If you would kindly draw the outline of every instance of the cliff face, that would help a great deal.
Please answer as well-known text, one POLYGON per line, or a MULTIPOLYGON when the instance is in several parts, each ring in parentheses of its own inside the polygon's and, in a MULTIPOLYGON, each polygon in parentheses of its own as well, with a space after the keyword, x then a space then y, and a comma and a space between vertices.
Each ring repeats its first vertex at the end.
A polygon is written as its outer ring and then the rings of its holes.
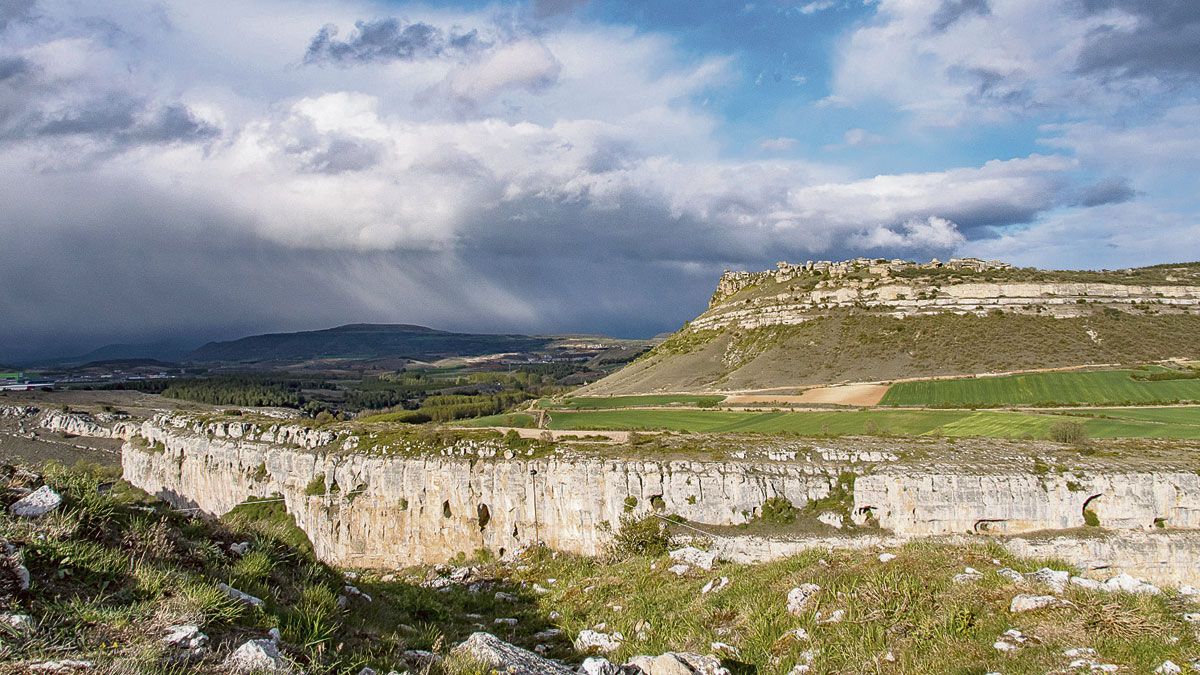
MULTIPOLYGON (((915 469, 888 452, 770 452, 734 462, 590 457, 568 452, 549 458, 513 459, 449 456, 409 458, 342 451, 347 440, 334 437, 317 449, 252 440, 266 432, 252 426, 231 431, 183 419, 163 418, 130 428, 122 459, 125 480, 179 506, 221 515, 250 498, 279 496, 310 538, 319 558, 341 566, 388 567, 441 562, 482 549, 502 555, 540 541, 554 549, 584 554, 603 552, 623 514, 674 513, 701 527, 744 523, 771 497, 781 496, 801 508, 813 500, 827 498, 846 470, 857 473, 849 513, 852 521, 881 529, 850 537, 827 534, 782 540, 718 536, 717 550, 730 559, 753 560, 788 555, 813 546, 893 546, 915 537, 996 535, 1014 552, 1067 559, 1090 569, 1122 569, 1161 581, 1196 583, 1200 572, 1200 476, 1192 472, 1142 470, 1118 473, 1095 470, 1045 475, 972 471, 968 465, 915 469), (1089 537, 1045 535, 1088 525, 1087 510, 1102 527, 1089 537)), ((284 436, 303 440, 298 430, 284 436)))
POLYGON ((123 447, 124 479, 177 505, 220 515, 251 497, 281 496, 321 558, 344 566, 392 566, 445 561, 460 552, 470 554, 482 548, 501 554, 541 541, 554 549, 587 554, 601 552, 624 513, 671 512, 697 523, 715 525, 744 523, 769 497, 782 496, 798 506, 829 495, 834 476, 808 465, 780 463, 620 460, 581 457, 491 461, 472 458, 400 458, 283 448, 260 442, 210 436, 148 422, 137 432, 154 446, 134 441, 123 447))
MULTIPOLYGON (((1087 316, 1104 306, 1129 307, 1135 305, 1152 305, 1159 311, 1178 311, 1200 307, 1200 286, 1162 285, 1135 285, 1096 283, 969 283, 947 284, 844 281, 807 291, 782 293, 729 302, 717 302, 688 326, 692 330, 730 328, 752 329, 778 325, 796 325, 822 315, 824 311, 842 308, 875 311, 899 318, 947 312, 982 315, 994 310, 1052 316, 1061 318, 1087 316)), ((753 285, 753 275, 724 279, 716 297, 728 295, 728 289, 740 284, 753 285)))
POLYGON ((853 518, 860 523, 874 517, 880 526, 901 535, 920 536, 970 532, 981 533, 1014 533, 1082 527, 1088 524, 1084 509, 1094 514, 1094 520, 1107 529, 1130 530, 1150 530, 1166 528, 1200 529, 1200 477, 1192 472, 1163 472, 1106 474, 1036 475, 1025 474, 973 475, 961 473, 889 472, 859 478, 855 485, 853 518))

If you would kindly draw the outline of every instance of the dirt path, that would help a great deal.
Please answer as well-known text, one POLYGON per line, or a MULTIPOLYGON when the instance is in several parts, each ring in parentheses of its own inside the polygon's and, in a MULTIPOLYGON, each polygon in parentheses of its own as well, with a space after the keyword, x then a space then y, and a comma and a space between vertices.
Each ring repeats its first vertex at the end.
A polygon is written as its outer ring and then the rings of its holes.
POLYGON ((737 394, 728 396, 721 402, 728 405, 783 404, 830 404, 860 406, 877 406, 890 387, 885 384, 852 384, 847 385, 811 388, 798 395, 748 394, 737 394))

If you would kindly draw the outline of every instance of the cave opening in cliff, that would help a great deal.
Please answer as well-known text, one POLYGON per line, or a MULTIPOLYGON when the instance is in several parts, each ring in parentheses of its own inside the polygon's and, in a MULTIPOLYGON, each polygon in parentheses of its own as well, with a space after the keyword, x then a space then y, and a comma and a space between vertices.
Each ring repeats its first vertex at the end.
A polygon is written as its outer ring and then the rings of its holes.
POLYGON ((485 504, 480 503, 477 507, 477 514, 481 533, 486 527, 490 521, 490 508, 485 504))

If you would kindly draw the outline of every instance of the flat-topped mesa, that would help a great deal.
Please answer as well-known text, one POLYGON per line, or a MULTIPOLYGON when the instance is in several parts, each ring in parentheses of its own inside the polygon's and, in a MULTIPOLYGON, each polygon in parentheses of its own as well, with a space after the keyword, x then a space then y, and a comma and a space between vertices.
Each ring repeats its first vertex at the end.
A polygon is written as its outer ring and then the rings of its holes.
POLYGON ((801 276, 824 276, 830 278, 842 278, 856 273, 884 278, 904 270, 926 270, 945 269, 974 272, 1009 269, 1014 268, 1011 264, 996 260, 988 261, 976 258, 953 258, 943 263, 935 258, 924 264, 901 259, 859 258, 841 261, 807 261, 802 264, 794 264, 783 261, 776 263, 776 269, 759 272, 733 271, 727 270, 723 273, 710 303, 710 307, 746 288, 771 279, 780 284, 801 276))

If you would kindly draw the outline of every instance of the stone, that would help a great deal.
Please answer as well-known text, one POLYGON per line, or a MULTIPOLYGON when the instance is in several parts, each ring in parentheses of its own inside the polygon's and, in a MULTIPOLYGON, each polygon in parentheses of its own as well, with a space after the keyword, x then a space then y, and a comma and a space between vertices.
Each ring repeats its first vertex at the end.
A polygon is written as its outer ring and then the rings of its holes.
POLYGON ((1007 566, 997 570, 997 574, 1016 583, 1024 582, 1025 578, 1020 572, 1008 567, 1007 566))
POLYGON ((356 674, 359 675, 378 675, 378 673, 375 669, 365 666, 356 674))
POLYGON ((622 671, 621 667, 601 657, 588 657, 583 662, 578 670, 581 675, 621 675, 622 671))
POLYGON ((343 592, 347 597, 356 598, 368 603, 373 602, 373 598, 368 594, 363 592, 357 587, 353 585, 344 585, 343 592))
POLYGON ((535 653, 507 643, 486 632, 476 632, 465 641, 455 648, 455 652, 461 653, 502 673, 513 675, 566 675, 573 672, 569 669, 535 653))
POLYGON ((721 665, 718 658, 685 652, 668 652, 656 657, 646 656, 634 656, 626 666, 636 668, 646 675, 730 675, 728 670, 721 665))
POLYGON ((39 518, 56 509, 62 502, 62 497, 54 490, 48 486, 44 485, 28 495, 13 503, 10 507, 11 513, 18 517, 29 518, 39 518))
POLYGON ((1071 585, 1090 590, 1104 590, 1102 584, 1096 580, 1075 576, 1071 576, 1069 582, 1071 585))
POLYGON ((534 634, 534 639, 540 641, 549 641, 560 637, 563 635, 563 631, 558 628, 549 628, 534 634))
POLYGON ((1012 599, 1009 609, 1010 613, 1018 613, 1032 611, 1054 607, 1063 607, 1074 606, 1070 602, 1052 595, 1043 595, 1019 594, 1012 599))
POLYGON ((728 577, 719 577, 719 578, 711 580, 704 585, 701 590, 702 595, 720 591, 727 587, 730 582, 728 577))
POLYGON ((280 629, 277 627, 272 627, 268 632, 268 638, 277 644, 282 643, 282 635, 280 629))
POLYGON ((958 584, 969 583, 981 580, 982 578, 982 573, 971 567, 965 567, 963 573, 956 574, 952 578, 952 582, 958 584))
POLYGON ((92 662, 83 660, 64 659, 34 663, 27 666, 28 672, 49 673, 69 673, 92 670, 93 666, 92 662))
POLYGON ((1153 671, 1156 675, 1176 675, 1183 672, 1181 667, 1170 660, 1166 660, 1153 671))
POLYGON ((169 626, 167 636, 163 638, 163 643, 170 646, 191 651, 203 649, 209 643, 209 637, 196 625, 185 624, 169 626))
POLYGON ((710 649, 713 654, 724 657, 736 659, 740 659, 740 653, 738 649, 732 645, 722 642, 712 642, 710 645, 710 649))
POLYGON ((802 615, 809 600, 821 590, 821 586, 811 583, 806 583, 794 588, 790 590, 787 596, 787 611, 794 616, 800 616, 802 615))
POLYGON ((245 542, 235 543, 230 545, 229 548, 231 552, 240 556, 244 556, 249 550, 252 543, 247 541, 245 542))
POLYGON ((844 517, 840 514, 833 512, 823 512, 816 517, 818 521, 824 524, 837 529, 842 529, 844 526, 844 517))
POLYGON ((494 594, 494 598, 497 602, 501 602, 514 603, 518 601, 518 597, 515 595, 510 593, 498 591, 494 594))
POLYGON ((667 570, 677 576, 683 576, 689 572, 691 568, 688 564, 679 563, 681 564, 672 565, 667 570))
POLYGON ((1044 567, 1025 576, 1031 580, 1045 585, 1051 588, 1056 592, 1062 592, 1067 584, 1071 575, 1066 571, 1055 570, 1047 567, 1044 567))
POLYGON ((217 588, 231 598, 249 606, 256 607, 262 607, 264 604, 264 600, 243 592, 224 583, 218 583, 217 588))
POLYGON ((291 667, 280 653, 274 642, 268 639, 254 639, 244 643, 228 656, 222 664, 230 673, 292 673, 291 667))
POLYGON ((433 652, 425 650, 413 650, 404 650, 401 656, 404 661, 410 665, 423 670, 441 662, 441 656, 433 652))
POLYGON ((694 547, 686 547, 668 552, 668 554, 671 560, 679 562, 706 570, 711 570, 715 566, 716 560, 716 555, 710 552, 704 551, 694 547))
POLYGON ((1017 629, 1007 629, 993 644, 993 648, 1001 652, 1011 652, 1017 650, 1030 641, 1030 638, 1017 629))
POLYGON ((26 614, 21 614, 11 613, 9 614, 0 614, 0 623, 7 627, 17 634, 27 635, 33 632, 35 625, 31 616, 26 614))
POLYGON ((1125 592, 1142 594, 1157 595, 1161 593, 1160 589, 1153 585, 1123 572, 1103 582, 1102 586, 1104 590, 1115 592, 1125 592))
POLYGON ((515 627, 518 623, 518 620, 515 618, 497 618, 493 620, 493 625, 502 625, 511 627, 515 627))
POLYGON ((889 562, 897 557, 895 554, 885 552, 879 554, 878 558, 879 562, 884 563, 889 562))
POLYGON ((828 616, 821 618, 819 612, 818 614, 817 623, 822 624, 828 624, 839 623, 843 621, 845 616, 845 610, 841 609, 838 609, 831 612, 828 616))
POLYGON ((573 644, 576 650, 582 653, 607 653, 615 651, 619 648, 624 640, 623 636, 619 632, 605 633, 589 629, 585 629, 578 634, 573 644))
POLYGON ((1181 616, 1185 622, 1195 624, 1200 624, 1200 613, 1192 612, 1190 613, 1185 613, 1181 616))

